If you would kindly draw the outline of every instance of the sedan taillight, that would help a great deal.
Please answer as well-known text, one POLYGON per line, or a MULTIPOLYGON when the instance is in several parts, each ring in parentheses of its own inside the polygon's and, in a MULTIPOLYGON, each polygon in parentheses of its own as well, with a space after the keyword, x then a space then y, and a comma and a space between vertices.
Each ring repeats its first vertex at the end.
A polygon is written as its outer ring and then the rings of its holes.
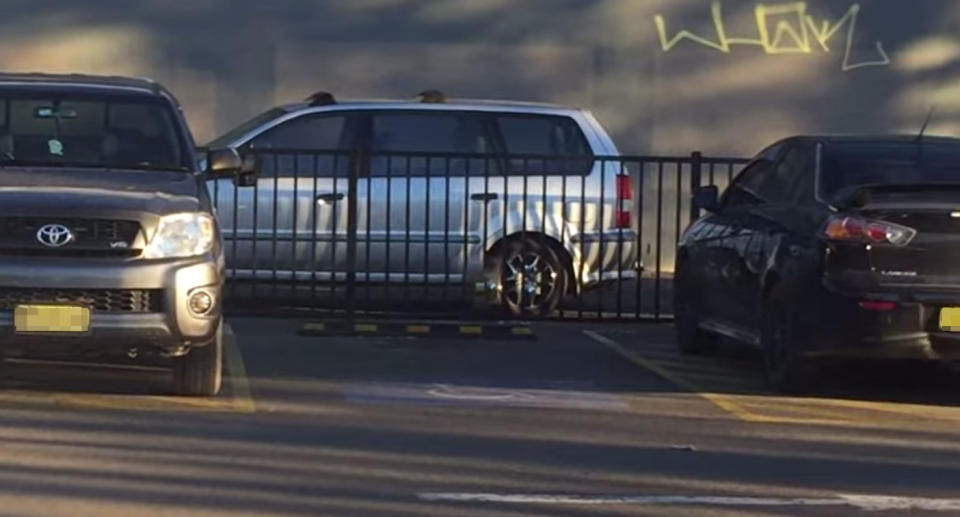
POLYGON ((874 221, 853 216, 835 215, 828 220, 824 229, 824 236, 831 240, 862 242, 866 243, 889 244, 902 247, 910 243, 918 232, 911 228, 883 221, 874 221))

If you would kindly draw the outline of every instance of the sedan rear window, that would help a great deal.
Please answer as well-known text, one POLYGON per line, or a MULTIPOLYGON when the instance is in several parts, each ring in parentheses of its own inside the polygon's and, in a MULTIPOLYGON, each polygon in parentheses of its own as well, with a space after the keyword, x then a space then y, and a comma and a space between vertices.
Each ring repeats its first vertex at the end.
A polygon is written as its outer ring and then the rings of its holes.
POLYGON ((951 183, 960 184, 960 145, 917 141, 913 142, 906 141, 894 143, 832 143, 824 146, 820 174, 820 194, 825 199, 833 199, 837 194, 857 187, 879 185, 905 185, 951 183))

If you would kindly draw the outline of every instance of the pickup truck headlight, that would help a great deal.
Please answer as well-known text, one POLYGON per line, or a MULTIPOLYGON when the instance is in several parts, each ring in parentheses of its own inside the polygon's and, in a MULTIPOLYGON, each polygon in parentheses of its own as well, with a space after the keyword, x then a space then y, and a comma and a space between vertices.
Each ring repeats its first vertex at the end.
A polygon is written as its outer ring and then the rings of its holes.
POLYGON ((144 258, 151 259, 186 257, 201 255, 212 250, 215 237, 213 217, 204 213, 180 213, 163 216, 160 220, 156 231, 143 253, 144 258))

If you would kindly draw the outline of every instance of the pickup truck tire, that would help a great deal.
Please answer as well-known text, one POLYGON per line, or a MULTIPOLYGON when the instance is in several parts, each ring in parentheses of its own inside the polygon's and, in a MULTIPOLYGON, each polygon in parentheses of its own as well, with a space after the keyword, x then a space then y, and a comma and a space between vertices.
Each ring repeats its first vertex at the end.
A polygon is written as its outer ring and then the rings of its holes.
POLYGON ((222 321, 218 328, 215 338, 205 346, 193 348, 187 355, 175 359, 174 374, 174 386, 177 394, 187 396, 216 396, 221 389, 223 372, 223 336, 222 321))

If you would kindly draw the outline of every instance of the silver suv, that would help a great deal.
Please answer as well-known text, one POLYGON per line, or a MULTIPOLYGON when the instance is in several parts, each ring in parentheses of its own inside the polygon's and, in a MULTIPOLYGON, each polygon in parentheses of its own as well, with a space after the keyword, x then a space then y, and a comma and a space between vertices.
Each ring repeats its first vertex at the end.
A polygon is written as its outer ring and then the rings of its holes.
POLYGON ((254 188, 235 188, 235 183, 225 179, 209 185, 216 202, 227 249, 228 273, 238 280, 328 284, 345 281, 351 256, 359 286, 390 285, 467 286, 484 290, 515 316, 540 316, 554 311, 564 296, 612 280, 636 278, 636 238, 631 225, 633 195, 630 178, 619 161, 617 148, 596 119, 587 111, 549 105, 492 101, 448 101, 434 90, 413 101, 338 101, 322 92, 303 102, 273 108, 212 141, 207 147, 237 149, 242 155, 257 156, 259 179, 254 188), (355 207, 356 248, 353 256, 348 250, 351 201, 355 207), (355 192, 349 192, 353 173, 355 192))

